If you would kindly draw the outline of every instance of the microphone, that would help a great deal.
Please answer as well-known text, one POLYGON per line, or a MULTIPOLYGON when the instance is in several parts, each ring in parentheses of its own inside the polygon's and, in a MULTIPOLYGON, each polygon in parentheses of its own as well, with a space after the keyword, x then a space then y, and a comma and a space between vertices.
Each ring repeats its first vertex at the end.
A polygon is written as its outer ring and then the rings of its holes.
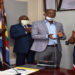
MULTIPOLYGON (((9 65, 6 63, 1 61, 1 58, 0 60, 0 64, 1 68, 0 66, 1 70, 3 67, 3 65, 4 64, 10 68, 11 69, 10 65, 9 65), (2 64, 2 63, 3 63, 3 64, 2 64)), ((12 68, 15 72, 16 71, 17 74, 15 75, 21 75, 21 73, 19 73, 16 69, 12 68)))

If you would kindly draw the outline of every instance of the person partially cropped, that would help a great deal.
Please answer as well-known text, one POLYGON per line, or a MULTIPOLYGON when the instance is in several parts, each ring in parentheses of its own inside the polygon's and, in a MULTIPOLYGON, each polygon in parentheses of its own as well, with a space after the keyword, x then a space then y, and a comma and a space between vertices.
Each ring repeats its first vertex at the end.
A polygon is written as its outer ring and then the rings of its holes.
MULTIPOLYGON (((73 29, 72 34, 68 41, 70 44, 75 44, 75 31, 73 29)), ((73 70, 75 70, 75 47, 74 45, 73 56, 73 70)))

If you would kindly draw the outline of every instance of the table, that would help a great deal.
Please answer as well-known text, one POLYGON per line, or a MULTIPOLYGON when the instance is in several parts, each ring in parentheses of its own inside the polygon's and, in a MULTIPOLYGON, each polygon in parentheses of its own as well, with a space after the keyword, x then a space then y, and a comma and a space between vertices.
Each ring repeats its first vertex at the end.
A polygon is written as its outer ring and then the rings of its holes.
POLYGON ((33 65, 29 64, 31 65, 27 64, 20 67, 24 67, 36 69, 41 69, 38 71, 27 75, 75 75, 75 71, 73 70, 66 69, 62 68, 51 68, 43 67, 35 65, 33 65))
POLYGON ((36 72, 28 75, 75 75, 75 71, 66 69, 61 68, 51 69, 45 68, 47 69, 42 69, 37 72, 36 72))

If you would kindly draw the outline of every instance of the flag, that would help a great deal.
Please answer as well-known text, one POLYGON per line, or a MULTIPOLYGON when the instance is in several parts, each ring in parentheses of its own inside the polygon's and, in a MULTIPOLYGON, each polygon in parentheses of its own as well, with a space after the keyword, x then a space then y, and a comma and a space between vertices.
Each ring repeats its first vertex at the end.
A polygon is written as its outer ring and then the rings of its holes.
MULTIPOLYGON (((5 26, 6 30, 5 35, 5 44, 6 56, 6 63, 9 64, 9 54, 8 41, 8 33, 7 29, 8 31, 7 27, 6 16, 5 10, 4 10, 5 22, 5 26)), ((3 45, 2 40, 2 36, 0 36, 0 46, 1 44, 0 51, 2 57, 3 55, 2 49, 3 45)), ((2 21, 1 12, 1 8, 0 10, 0 29, 2 29, 2 21)))
MULTIPOLYGON (((0 35, 0 60, 3 61, 2 56, 3 56, 2 53, 3 44, 2 41, 2 37, 0 35)), ((0 10, 0 30, 1 28, 2 23, 1 18, 1 8, 0 10)))

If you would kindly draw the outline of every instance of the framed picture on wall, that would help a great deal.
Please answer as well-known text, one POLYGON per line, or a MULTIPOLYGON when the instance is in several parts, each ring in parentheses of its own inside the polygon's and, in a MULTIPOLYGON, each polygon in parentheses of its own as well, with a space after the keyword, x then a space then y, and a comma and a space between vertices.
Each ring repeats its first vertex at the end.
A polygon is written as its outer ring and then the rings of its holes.
POLYGON ((66 11, 71 10, 75 10, 75 0, 57 0, 57 10, 60 11, 66 11))
POLYGON ((57 9, 56 5, 56 1, 58 0, 43 0, 44 2, 44 11, 47 9, 57 9))
POLYGON ((44 10, 49 9, 54 9, 58 11, 62 11, 75 10, 75 0, 43 0, 44 2, 44 10))

